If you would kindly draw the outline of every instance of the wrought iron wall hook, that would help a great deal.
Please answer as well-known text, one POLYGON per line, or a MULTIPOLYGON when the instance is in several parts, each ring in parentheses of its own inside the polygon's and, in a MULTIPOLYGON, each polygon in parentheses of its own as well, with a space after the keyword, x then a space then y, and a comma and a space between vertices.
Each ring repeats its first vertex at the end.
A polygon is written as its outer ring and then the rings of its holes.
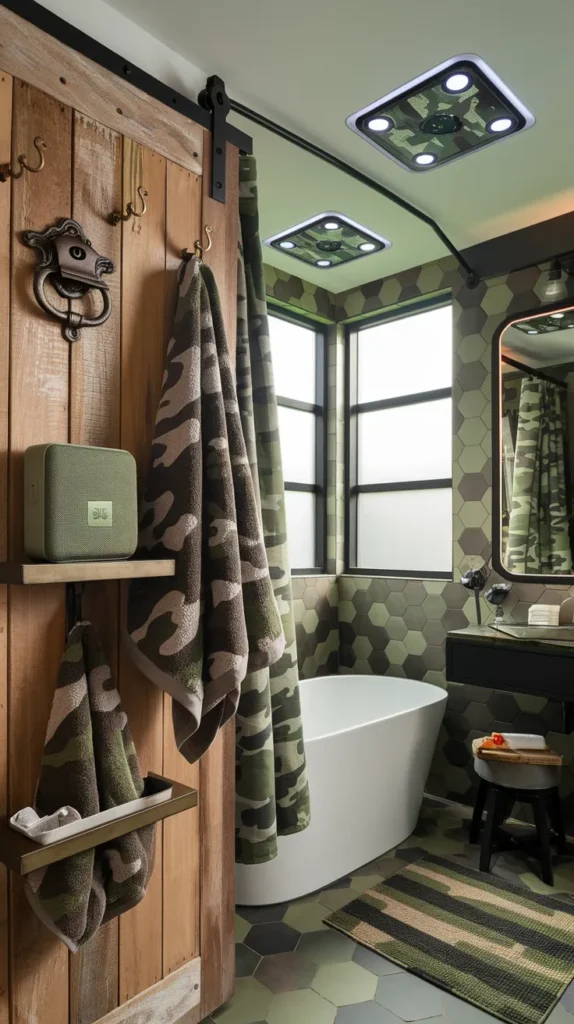
POLYGON ((0 164, 0 182, 4 183, 10 178, 17 179, 22 176, 24 169, 31 173, 38 173, 44 168, 45 162, 45 157, 44 152, 48 146, 41 137, 37 136, 34 140, 34 144, 39 156, 39 163, 37 167, 32 167, 28 162, 26 154, 20 154, 17 158, 18 169, 14 169, 10 163, 0 164))
POLYGON ((79 340, 81 328, 99 326, 107 320, 111 312, 111 299, 108 286, 102 279, 102 275, 112 274, 116 267, 111 260, 98 254, 78 223, 70 219, 63 219, 57 225, 40 232, 26 231, 23 238, 25 244, 40 250, 41 258, 36 266, 34 280, 34 294, 39 305, 46 313, 62 322, 62 332, 65 339, 71 342, 79 340), (91 289, 97 289, 102 296, 103 308, 98 315, 91 318, 70 309, 70 300, 84 297, 91 289), (45 291, 45 285, 48 279, 58 294, 68 300, 68 310, 59 309, 50 302, 45 291))
POLYGON ((203 246, 200 239, 197 239, 194 244, 194 253, 191 253, 187 248, 183 249, 181 255, 183 260, 187 262, 194 256, 197 260, 202 260, 202 254, 211 250, 212 246, 212 238, 211 236, 213 229, 210 225, 205 225, 204 230, 207 240, 207 245, 203 246))
POLYGON ((141 185, 137 187, 137 193, 141 201, 142 209, 138 212, 135 208, 134 202, 131 201, 127 203, 125 215, 115 212, 111 213, 109 219, 111 224, 116 225, 122 221, 129 221, 131 217, 141 218, 147 211, 146 199, 149 195, 148 191, 141 185))

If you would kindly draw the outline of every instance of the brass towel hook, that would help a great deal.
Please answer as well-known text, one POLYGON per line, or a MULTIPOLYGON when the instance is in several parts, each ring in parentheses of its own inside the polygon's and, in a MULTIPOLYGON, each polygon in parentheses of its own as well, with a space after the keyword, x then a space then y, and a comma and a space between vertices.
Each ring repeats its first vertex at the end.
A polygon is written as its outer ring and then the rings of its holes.
POLYGON ((43 168, 45 164, 45 160, 44 151, 47 147, 45 141, 39 136, 34 139, 34 144, 39 156, 39 163, 37 167, 32 167, 28 162, 26 155, 22 154, 18 156, 17 161, 19 168, 15 169, 8 163, 0 165, 0 182, 4 183, 11 177, 16 180, 21 176, 24 170, 34 173, 40 172, 43 168))
POLYGON ((137 187, 137 193, 141 201, 142 207, 140 211, 136 211, 134 203, 131 200, 126 207, 126 214, 114 213, 110 214, 109 220, 112 224, 116 225, 122 221, 129 221, 131 217, 141 218, 147 212, 146 198, 149 194, 147 190, 141 185, 137 187))
POLYGON ((212 246, 212 240, 211 235, 213 230, 210 225, 205 225, 204 230, 207 240, 207 245, 203 246, 200 239, 196 240, 194 244, 194 253, 190 253, 187 248, 183 249, 181 254, 183 261, 189 261, 192 257, 193 254, 197 260, 202 260, 202 254, 211 250, 212 246))

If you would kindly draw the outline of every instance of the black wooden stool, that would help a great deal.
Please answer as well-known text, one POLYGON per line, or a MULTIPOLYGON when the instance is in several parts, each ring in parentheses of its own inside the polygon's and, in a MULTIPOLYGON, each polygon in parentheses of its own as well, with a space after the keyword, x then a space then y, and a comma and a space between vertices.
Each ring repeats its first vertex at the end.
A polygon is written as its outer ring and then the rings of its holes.
POLYGON ((567 846, 557 785, 538 789, 521 789, 498 784, 479 778, 479 787, 470 830, 470 842, 475 843, 481 842, 480 871, 489 872, 492 854, 507 850, 524 850, 537 857, 541 866, 543 881, 550 886, 554 885, 551 861, 551 838, 556 839, 558 854, 567 854, 567 846), (504 822, 509 817, 516 802, 526 803, 532 806, 537 835, 535 839, 514 837, 503 829, 504 822), (485 805, 486 816, 481 840, 480 833, 485 805), (551 837, 551 825, 554 833, 551 837))

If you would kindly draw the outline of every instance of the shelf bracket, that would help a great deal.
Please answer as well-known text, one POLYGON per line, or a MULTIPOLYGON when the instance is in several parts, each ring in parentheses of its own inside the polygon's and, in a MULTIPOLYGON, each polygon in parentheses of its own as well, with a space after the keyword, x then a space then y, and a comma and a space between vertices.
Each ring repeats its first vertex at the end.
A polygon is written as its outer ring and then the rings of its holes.
POLYGON ((222 203, 226 203, 226 159, 227 129, 226 120, 231 108, 230 101, 226 93, 225 84, 220 77, 213 75, 207 79, 206 87, 199 95, 198 100, 200 105, 211 113, 211 139, 212 143, 211 164, 211 198, 222 203))

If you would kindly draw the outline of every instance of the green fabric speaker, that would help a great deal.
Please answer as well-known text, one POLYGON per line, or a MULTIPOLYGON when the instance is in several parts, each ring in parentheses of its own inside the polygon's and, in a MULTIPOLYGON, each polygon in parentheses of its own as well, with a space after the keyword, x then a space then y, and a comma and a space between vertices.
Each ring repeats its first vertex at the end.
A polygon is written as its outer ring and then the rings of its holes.
POLYGON ((128 451, 68 444, 51 443, 29 447, 24 455, 24 546, 28 555, 36 559, 56 562, 122 559, 130 557, 136 549, 138 528, 137 503, 137 480, 135 459, 128 451))

